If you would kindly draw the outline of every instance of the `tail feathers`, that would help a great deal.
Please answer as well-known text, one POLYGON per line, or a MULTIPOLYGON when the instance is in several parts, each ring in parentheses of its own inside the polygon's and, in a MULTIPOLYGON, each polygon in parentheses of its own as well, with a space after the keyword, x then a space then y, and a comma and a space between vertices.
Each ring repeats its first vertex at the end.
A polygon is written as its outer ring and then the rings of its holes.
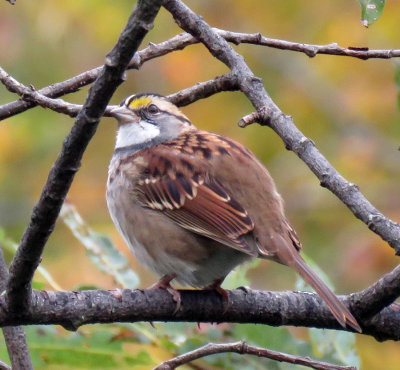
POLYGON ((336 319, 345 329, 347 325, 360 333, 362 332, 361 328, 356 320, 346 307, 318 276, 306 263, 299 254, 290 264, 290 267, 294 268, 305 281, 318 293, 328 306, 336 319))

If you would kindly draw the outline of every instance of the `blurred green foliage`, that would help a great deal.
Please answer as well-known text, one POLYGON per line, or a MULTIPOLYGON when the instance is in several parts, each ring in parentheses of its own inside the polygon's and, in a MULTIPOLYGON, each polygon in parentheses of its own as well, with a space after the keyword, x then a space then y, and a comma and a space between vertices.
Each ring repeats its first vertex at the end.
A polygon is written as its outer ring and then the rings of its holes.
MULTIPOLYGON (((400 179, 398 146, 400 135, 394 62, 386 60, 361 60, 335 56, 317 56, 311 59, 304 54, 248 45, 234 46, 242 54, 256 75, 262 77, 268 92, 284 112, 291 115, 298 126, 346 178, 358 185, 370 201, 385 214, 395 220, 400 218, 400 201, 398 185, 400 179)), ((332 280, 339 293, 354 291, 367 286, 398 263, 392 250, 349 212, 331 193, 320 187, 318 181, 298 158, 285 150, 280 139, 270 129, 254 125, 245 129, 237 128, 236 121, 253 110, 243 95, 237 92, 220 94, 186 107, 184 111, 198 127, 229 136, 241 142, 254 151, 270 170, 285 200, 288 216, 298 233, 306 251, 332 280)), ((17 79, 38 88, 73 76, 103 63, 105 54, 111 49, 133 6, 132 1, 72 0, 60 2, 43 0, 39 3, 18 1, 14 7, 1 2, 0 23, 0 64, 17 79)), ((266 36, 300 42, 325 44, 336 42, 345 47, 394 48, 398 43, 399 0, 389 1, 379 21, 366 30, 360 23, 358 2, 345 0, 327 1, 266 1, 192 0, 186 2, 213 26, 243 32, 260 32, 266 36)), ((30 217, 32 207, 37 200, 50 168, 72 123, 72 119, 42 108, 36 108, 0 123, 0 225, 12 239, 19 240, 30 217)), ((68 196, 94 231, 108 235, 128 259, 132 268, 141 278, 143 288, 156 279, 132 258, 109 218, 104 197, 108 163, 114 144, 115 123, 106 117, 101 124, 83 159, 82 165, 68 196)), ((128 93, 148 91, 168 94, 226 72, 226 67, 210 56, 203 46, 195 45, 147 63, 138 71, 130 71, 126 82, 119 88, 112 102, 117 105, 128 93)), ((201 336, 193 325, 190 331, 186 326, 160 324, 156 332, 151 329, 138 340, 128 341, 121 348, 137 359, 142 350, 162 361, 180 348, 182 335, 196 346, 211 340, 252 338, 252 331, 259 330, 277 341, 277 349, 294 353, 310 347, 307 331, 293 330, 296 339, 286 339, 286 329, 245 326, 229 327, 201 336), (176 327, 176 336, 158 339, 162 330, 168 331, 176 327), (282 343, 293 340, 294 345, 288 349, 282 343)), ((115 288, 115 280, 92 264, 82 245, 60 221, 46 246, 42 265, 65 290, 80 285, 115 288)), ((371 338, 357 336, 357 346, 363 369, 398 369, 398 349, 394 343, 378 343, 371 338)), ((245 285, 265 289, 289 289, 294 287, 295 275, 284 267, 264 261, 247 272, 245 285)), ((181 31, 166 11, 162 9, 144 43, 163 41, 181 31)), ((96 327, 105 340, 114 329, 118 338, 135 331, 125 327, 96 327)), ((87 87, 64 98, 69 101, 82 104, 87 93, 87 87)), ((0 86, 0 105, 17 98, 0 86)), ((40 344, 34 328, 27 333, 31 342, 40 344)), ((49 289, 48 281, 38 274, 34 280, 49 289)), ((58 333, 57 344, 69 339, 69 334, 58 333)), ((228 361, 230 356, 219 356, 217 361, 228 361)), ((13 253, 6 250, 6 257, 9 261, 13 253)), ((82 328, 77 335, 85 335, 86 328, 82 328)), ((97 336, 89 330, 88 338, 97 336)), ((246 368, 256 368, 252 361, 246 368)), ((45 353, 37 350, 38 359, 45 353)))

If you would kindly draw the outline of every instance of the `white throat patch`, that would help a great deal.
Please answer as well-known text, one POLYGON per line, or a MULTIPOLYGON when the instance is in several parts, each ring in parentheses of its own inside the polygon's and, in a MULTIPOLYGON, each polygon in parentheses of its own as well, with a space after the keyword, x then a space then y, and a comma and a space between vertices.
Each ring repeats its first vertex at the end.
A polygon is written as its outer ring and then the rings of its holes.
POLYGON ((156 137, 161 133, 158 127, 145 121, 141 121, 137 123, 131 123, 120 126, 118 130, 116 140, 116 144, 115 148, 122 148, 147 142, 156 137))

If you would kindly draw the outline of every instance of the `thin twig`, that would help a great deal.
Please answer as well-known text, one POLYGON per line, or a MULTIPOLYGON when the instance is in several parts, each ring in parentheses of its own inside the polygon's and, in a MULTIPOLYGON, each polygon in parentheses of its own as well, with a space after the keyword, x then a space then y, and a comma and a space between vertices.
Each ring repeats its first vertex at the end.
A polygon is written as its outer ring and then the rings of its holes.
POLYGON ((268 111, 267 113, 267 108, 263 108, 259 111, 255 112, 253 112, 241 118, 238 122, 238 126, 242 128, 244 128, 254 123, 262 123, 264 115, 269 115, 268 111))
POLYGON ((251 34, 226 31, 213 28, 216 32, 226 40, 235 44, 238 45, 242 43, 266 46, 279 49, 304 53, 309 57, 314 57, 319 54, 353 57, 364 60, 373 58, 380 59, 387 59, 400 57, 400 49, 370 49, 363 47, 342 47, 335 43, 322 45, 301 43, 265 37, 259 33, 251 34))
MULTIPOLYGON (((164 55, 170 52, 182 49, 188 45, 198 42, 192 36, 186 33, 181 33, 164 42, 157 44, 151 44, 143 50, 137 52, 128 64, 128 69, 138 69, 147 61, 164 55)), ((95 81, 104 67, 99 66, 64 81, 52 84, 35 92, 50 98, 56 98, 77 91, 95 81)), ((35 101, 18 100, 0 106, 0 121, 10 117, 39 105, 39 102, 35 101)))
POLYGON ((68 103, 61 99, 53 99, 48 97, 37 91, 32 87, 28 87, 24 85, 7 73, 4 69, 0 67, 0 80, 3 84, 10 92, 18 94, 23 100, 29 103, 34 103, 35 107, 37 105, 43 106, 42 107, 51 109, 59 113, 65 114, 71 117, 76 117, 81 110, 83 106, 76 104, 68 103))
MULTIPOLYGON (((3 334, 13 369, 26 369, 28 370, 33 369, 33 366, 28 347, 24 330, 21 326, 8 326, 3 328, 3 334)), ((4 258, 2 247, 0 245, 0 294, 4 292, 7 286, 8 276, 8 270, 4 258)), ((11 369, 8 364, 0 364, 0 369, 11 369)))
POLYGON ((259 357, 268 358, 277 361, 300 365, 315 369, 324 370, 356 370, 356 367, 350 366, 342 366, 319 361, 306 357, 297 356, 275 351, 260 347, 250 345, 243 341, 232 343, 209 343, 204 346, 197 349, 175 357, 166 361, 154 368, 154 370, 171 370, 195 360, 215 354, 222 353, 237 353, 241 355, 254 355, 259 357))
MULTIPOLYGON (((10 75, 6 71, 0 67, 0 80, 6 87, 9 91, 17 94, 25 101, 33 103, 36 107, 38 105, 44 108, 48 108, 59 113, 67 115, 71 117, 76 117, 83 107, 83 105, 69 103, 61 99, 53 99, 46 96, 30 87, 25 86, 10 75)), ((239 89, 237 81, 233 75, 229 73, 222 76, 218 76, 214 79, 198 83, 193 86, 167 96, 170 101, 179 106, 184 106, 200 99, 206 98, 219 92, 226 91, 234 91, 239 89)), ((111 110, 117 106, 110 105, 105 109, 104 116, 112 116, 111 110)))
POLYGON ((0 361, 0 370, 12 370, 12 368, 7 364, 2 361, 0 361))
POLYGON ((161 6, 163 0, 143 0, 138 2, 125 28, 122 32, 116 45, 106 58, 105 66, 89 92, 88 98, 77 117, 70 133, 65 140, 60 154, 51 170, 39 201, 33 210, 30 223, 23 236, 19 247, 10 267, 10 276, 7 293, 9 309, 14 315, 19 315, 30 307, 31 283, 34 272, 39 264, 44 246, 53 229, 61 207, 72 182, 74 176, 80 167, 80 161, 89 142, 95 133, 100 119, 104 112, 111 97, 121 82, 128 64, 144 37, 153 25, 153 21, 161 6))
MULTIPOLYGON (((213 28, 213 30, 228 41, 237 45, 245 43, 270 47, 285 50, 301 52, 311 57, 321 54, 353 57, 364 60, 372 58, 376 58, 385 59, 400 57, 400 49, 382 49, 370 50, 366 48, 354 47, 343 48, 336 43, 321 45, 301 43, 265 37, 258 33, 252 34, 234 32, 213 28)), ((165 55, 174 51, 181 50, 190 45, 200 42, 188 33, 181 33, 165 41, 158 44, 152 44, 138 52, 128 65, 128 69, 139 69, 145 62, 165 55)), ((58 82, 38 90, 39 93, 48 97, 55 98, 77 91, 81 88, 91 83, 96 79, 100 72, 102 67, 97 67, 62 82, 58 82)), ((0 106, 0 121, 34 107, 39 103, 32 101, 18 100, 0 106)))
POLYGON ((226 74, 207 81, 197 83, 193 86, 169 95, 167 97, 171 102, 178 106, 185 106, 190 104, 200 99, 203 99, 223 91, 235 91, 239 90, 239 86, 236 77, 230 73, 226 74))

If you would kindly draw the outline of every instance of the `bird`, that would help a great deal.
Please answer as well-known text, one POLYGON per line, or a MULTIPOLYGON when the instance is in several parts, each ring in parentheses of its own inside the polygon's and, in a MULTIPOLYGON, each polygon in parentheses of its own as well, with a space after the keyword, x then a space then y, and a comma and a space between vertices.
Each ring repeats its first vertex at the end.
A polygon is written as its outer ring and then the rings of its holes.
POLYGON ((150 288, 166 288, 172 295, 175 301, 180 302, 180 293, 171 286, 171 281, 196 288, 214 289, 227 299, 227 293, 221 286, 224 279, 238 265, 256 258, 272 260, 294 269, 323 299, 340 325, 361 332, 360 325, 347 308, 306 263, 300 254, 302 246, 296 233, 285 216, 282 198, 278 192, 274 181, 266 168, 249 149, 237 142, 221 135, 198 129, 179 108, 162 95, 151 93, 129 95, 120 105, 111 110, 111 116, 117 119, 118 125, 114 150, 109 167, 106 195, 109 212, 116 227, 131 251, 140 263, 162 278, 150 288))

